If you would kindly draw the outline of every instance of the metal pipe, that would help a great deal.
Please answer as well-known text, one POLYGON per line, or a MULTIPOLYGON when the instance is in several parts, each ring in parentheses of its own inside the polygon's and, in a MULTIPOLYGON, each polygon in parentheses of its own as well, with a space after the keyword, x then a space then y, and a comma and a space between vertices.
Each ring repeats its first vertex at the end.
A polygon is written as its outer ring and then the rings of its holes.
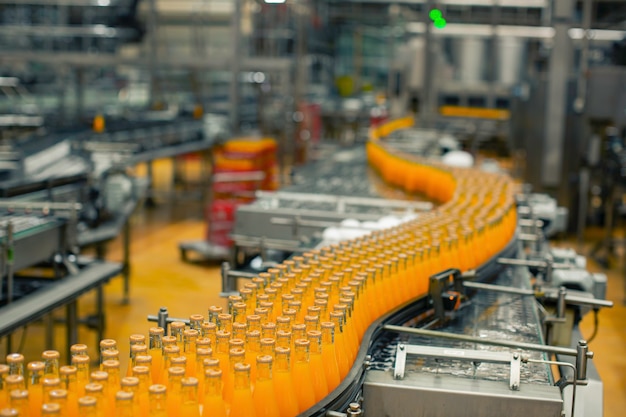
POLYGON ((576 371, 575 380, 586 380, 587 366, 587 359, 593 357, 593 353, 589 352, 587 342, 584 340, 579 340, 577 347, 576 371))
POLYGON ((464 287, 481 290, 485 290, 495 292, 525 296, 534 296, 536 295, 535 291, 529 289, 525 289, 510 287, 504 287, 496 285, 486 284, 475 282, 466 281, 462 283, 464 287))
POLYGON ((519 259, 499 258, 497 261, 498 263, 503 265, 532 267, 541 268, 547 268, 551 265, 555 269, 573 269, 574 265, 563 263, 555 263, 543 261, 530 260, 526 259, 519 259))
POLYGON ((422 336, 448 339, 468 342, 471 343, 508 347, 516 349, 521 349, 558 354, 577 357, 578 353, 575 349, 561 347, 527 343, 521 342, 515 342, 500 340, 489 340, 471 336, 448 333, 393 325, 384 325, 382 329, 394 332, 412 334, 422 336))

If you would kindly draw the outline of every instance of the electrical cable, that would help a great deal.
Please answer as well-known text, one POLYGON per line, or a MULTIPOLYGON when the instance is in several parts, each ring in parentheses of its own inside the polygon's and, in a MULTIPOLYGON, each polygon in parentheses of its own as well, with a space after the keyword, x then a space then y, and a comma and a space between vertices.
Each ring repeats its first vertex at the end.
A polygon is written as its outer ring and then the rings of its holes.
POLYGON ((591 335, 587 340, 587 344, 593 341, 597 335, 598 333, 599 323, 599 319, 598 312, 599 314, 599 309, 595 309, 593 310, 594 314, 594 327, 593 331, 591 335))

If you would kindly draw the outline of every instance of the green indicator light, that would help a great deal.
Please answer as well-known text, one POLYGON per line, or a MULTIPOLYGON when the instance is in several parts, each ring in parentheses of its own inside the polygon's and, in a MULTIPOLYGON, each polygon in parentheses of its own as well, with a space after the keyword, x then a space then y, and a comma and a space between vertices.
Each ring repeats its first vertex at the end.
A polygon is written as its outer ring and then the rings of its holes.
POLYGON ((447 21, 446 20, 442 18, 439 18, 434 21, 434 26, 439 29, 443 29, 447 25, 447 21))
POLYGON ((437 9, 434 9, 430 11, 429 16, 432 21, 435 21, 441 18, 442 17, 442 13, 441 11, 437 9))

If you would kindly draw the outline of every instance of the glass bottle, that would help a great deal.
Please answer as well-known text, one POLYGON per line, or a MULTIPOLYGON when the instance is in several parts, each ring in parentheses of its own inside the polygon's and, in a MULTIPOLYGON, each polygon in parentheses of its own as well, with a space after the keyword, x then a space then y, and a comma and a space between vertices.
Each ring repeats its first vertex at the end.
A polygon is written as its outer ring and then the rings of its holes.
POLYGON ((115 417, 134 417, 134 405, 133 401, 134 397, 133 393, 121 390, 115 393, 115 417))
POLYGON ((133 416, 140 416, 139 391, 139 379, 136 377, 123 377, 120 382, 120 387, 122 391, 129 392, 133 394, 133 416))
POLYGON ((182 387, 181 382, 184 376, 185 372, 185 368, 179 367, 170 367, 168 370, 168 381, 167 388, 168 392, 167 397, 167 405, 168 415, 172 416, 176 416, 178 408, 181 402, 181 391, 182 387))
POLYGON ((234 368, 234 386, 233 399, 230 411, 229 417, 256 417, 254 402, 252 396, 250 381, 250 365, 245 363, 237 363, 234 368))
POLYGON ((148 352, 152 359, 152 369, 151 371, 153 383, 156 383, 160 379, 163 372, 163 341, 164 329, 160 327, 151 327, 149 330, 149 348, 148 352))
POLYGON ((292 332, 290 331, 277 331, 276 334, 276 346, 279 347, 284 347, 291 348, 292 332))
POLYGON ((227 404, 232 406, 234 387, 234 373, 235 365, 239 363, 243 363, 245 360, 245 350, 240 347, 235 347, 230 349, 229 354, 229 371, 224 377, 223 395, 224 399, 227 404))
MULTIPOLYGON (((105 417, 113 414, 107 406, 106 402, 106 398, 104 394, 104 388, 103 384, 95 382, 91 382, 85 386, 85 392, 86 396, 93 397, 96 401, 96 412, 95 417, 105 417)), ((80 401, 79 403, 79 413, 80 411, 80 401)))
POLYGON ((23 375, 9 375, 5 377, 5 381, 7 392, 9 393, 14 390, 25 390, 26 386, 25 379, 23 375))
POLYGON ((148 374, 148 381, 150 386, 153 383, 152 378, 152 360, 153 360, 152 356, 148 355, 138 355, 140 356, 136 356, 135 361, 136 365, 133 369, 133 376, 136 376, 134 368, 140 366, 138 367, 143 367, 147 368, 148 374))
POLYGON ((299 414, 299 409, 298 400, 290 369, 290 348, 276 347, 275 352, 275 362, 273 378, 275 389, 275 396, 280 412, 280 417, 291 417, 299 414))
POLYGON ((230 314, 224 313, 220 313, 217 317, 218 323, 217 321, 218 330, 224 331, 227 332, 232 333, 232 315, 230 314))
POLYGON ((17 353, 13 353, 6 356, 6 362, 9 367, 9 375, 25 375, 24 368, 24 355, 17 353))
POLYGON ((30 413, 31 417, 39 416, 41 412, 41 406, 43 403, 43 387, 42 382, 45 365, 42 361, 38 361, 28 363, 27 367, 28 373, 28 389, 30 408, 30 413))
POLYGON ((147 345, 141 343, 137 343, 130 346, 130 357, 127 369, 126 376, 132 376, 132 369, 136 364, 136 357, 140 355, 148 355, 148 349, 147 345))
POLYGON ((60 407, 60 414, 64 416, 70 416, 68 401, 68 391, 65 389, 56 389, 49 392, 49 402, 58 404, 60 407))
POLYGON ((268 355, 274 358, 275 354, 275 352, 276 342, 274 338, 262 338, 260 341, 261 350, 261 354, 264 355, 268 355))
POLYGON ((291 329, 292 335, 292 339, 291 337, 292 343, 292 348, 295 341, 295 340, 300 339, 306 339, 306 337, 307 325, 303 323, 298 323, 300 324, 293 324, 291 329))
POLYGON ((49 395, 52 390, 58 389, 62 389, 61 382, 62 381, 58 378, 44 378, 42 383, 43 387, 43 402, 49 402, 49 395))
POLYGON ((236 338, 241 339, 245 339, 245 335, 247 331, 247 325, 244 323, 235 322, 232 327, 233 331, 233 337, 236 338))
POLYGON ((103 371, 95 371, 90 374, 91 383, 85 386, 85 393, 99 399, 98 409, 102 411, 104 416, 108 416, 114 414, 114 402, 112 401, 113 397, 110 393, 111 391, 115 391, 119 388, 112 389, 109 387, 108 380, 109 376, 107 372, 103 371), (101 396, 96 394, 97 386, 101 386, 101 396), (91 387, 92 391, 88 391, 88 387, 91 387))
POLYGON ((109 349, 111 350, 106 350, 100 353, 100 359, 101 357, 100 368, 102 371, 103 367, 102 363, 106 360, 114 360, 118 361, 120 360, 119 351, 116 349, 109 349))
POLYGON ((321 322, 322 352, 322 356, 326 380, 330 391, 336 388, 339 384, 341 380, 341 376, 337 361, 337 355, 335 351, 336 347, 334 340, 335 323, 331 322, 321 322))
POLYGON ((19 411, 13 408, 9 408, 3 407, 4 408, 0 408, 0 417, 19 417, 19 411))
POLYGON ((84 344, 75 344, 70 347, 70 357, 72 357, 78 355, 88 355, 88 346, 84 344))
MULTIPOLYGON (((111 360, 107 360, 103 362, 103 367, 104 371, 108 374, 107 382, 108 388, 108 400, 111 405, 116 404, 116 396, 117 390, 120 385, 120 381, 121 377, 120 372, 120 365, 119 361, 111 360)), ((107 389, 105 386, 105 393, 107 393, 107 389)))
POLYGON ((116 340, 112 339, 104 339, 99 342, 100 351, 100 365, 104 360, 102 354, 103 352, 111 350, 117 350, 117 344, 116 340))
POLYGON ((82 417, 99 417, 97 405, 97 399, 91 396, 84 396, 78 399, 78 405, 79 415, 82 417))
POLYGON ((207 369, 205 372, 205 384, 202 417, 227 417, 225 403, 222 394, 222 370, 207 369))
POLYGON ((266 322, 261 325, 261 337, 264 338, 276 338, 276 324, 273 322, 266 322))
POLYGON ((149 387, 149 417, 168 417, 167 410, 167 405, 166 398, 167 386, 160 384, 154 384, 149 387))
POLYGON ((169 373, 168 369, 172 366, 171 363, 171 358, 180 356, 180 349, 174 344, 164 346, 163 351, 163 374, 160 379, 160 381, 167 382, 168 377, 169 373))
POLYGON ((76 376, 77 392, 78 396, 75 400, 79 397, 84 395, 84 387, 89 381, 89 366, 90 360, 89 356, 85 355, 77 355, 72 357, 72 365, 76 367, 76 376))
POLYGON ((217 359, 219 359, 222 372, 225 375, 228 371, 228 362, 229 348, 230 333, 219 329, 216 333, 216 350, 214 350, 214 354, 217 359))
POLYGON ((297 390, 296 390, 300 412, 303 412, 315 404, 315 392, 312 383, 312 378, 309 359, 309 350, 310 342, 306 339, 298 339, 294 341, 295 348, 292 369, 292 378, 297 390))
POLYGON ((190 317, 190 326, 189 324, 190 329, 196 330, 200 335, 201 330, 201 326, 204 321, 204 316, 199 314, 192 314, 190 317))
POLYGON ((19 411, 18 412, 20 417, 35 417, 31 414, 30 409, 28 391, 26 390, 14 390, 10 392, 10 407, 19 411))
POLYGON ((223 308, 218 306, 210 306, 208 310, 209 322, 213 323, 218 326, 218 315, 222 313, 223 312, 223 308))
POLYGON ((139 383, 137 389, 138 401, 140 410, 140 414, 144 417, 148 415, 148 389, 151 384, 150 369, 146 366, 134 366, 133 369, 133 377, 137 378, 139 383))
POLYGON ((44 378, 59 378, 59 363, 60 353, 55 350, 47 350, 42 353, 42 359, 45 365, 44 372, 44 378))
POLYGON ((257 417, 275 417, 281 415, 276 400, 276 392, 273 379, 272 370, 273 360, 272 356, 266 355, 258 355, 256 361, 257 375, 253 393, 253 400, 257 417))
POLYGON ((179 348, 182 353, 184 350, 184 338, 183 333, 186 326, 184 322, 179 322, 175 321, 170 324, 170 335, 176 338, 176 344, 179 348))
POLYGON ((182 389, 181 392, 180 417, 200 417, 198 397, 198 379, 194 377, 186 377, 181 380, 182 389))
MULTIPOLYGON (((79 394, 78 373, 78 368, 75 366, 63 366, 59 368, 59 373, 61 376, 61 385, 67 392, 67 414, 74 416, 78 415, 78 398, 83 396, 79 394)), ((78 355, 71 358, 83 358, 85 355, 78 355)), ((90 381, 86 380, 85 385, 90 381)), ((84 384, 82 387, 84 394, 84 384)))
POLYGON ((321 331, 307 331, 307 339, 310 343, 309 348, 309 360, 311 372, 311 381, 314 389, 316 401, 318 402, 326 396, 331 390, 327 381, 325 369, 326 365, 324 362, 322 354, 322 335, 321 331))
POLYGON ((335 324, 334 333, 334 339, 335 351, 337 358, 337 362, 342 380, 346 376, 350 368, 350 359, 352 355, 352 350, 349 346, 350 344, 345 342, 346 337, 346 333, 344 333, 343 321, 344 317, 343 312, 333 311, 330 314, 331 321, 335 324))
POLYGON ((251 314, 247 316, 246 317, 246 322, 248 327, 248 331, 252 331, 256 330, 261 331, 261 316, 255 314, 251 314))
POLYGON ((192 377, 196 378, 196 341, 198 337, 199 333, 197 330, 191 329, 187 329, 183 331, 184 345, 184 354, 187 358, 187 370, 186 375, 192 377))
POLYGON ((44 403, 42 406, 41 413, 43 417, 60 417, 62 416, 61 412, 61 408, 59 404, 53 403, 44 403))
POLYGON ((4 409, 8 405, 9 399, 9 392, 6 388, 6 384, 5 379, 9 372, 9 367, 5 364, 0 364, 0 410, 4 409))
POLYGON ((251 364, 251 383, 253 388, 256 380, 256 357, 261 354, 261 347, 260 343, 261 335, 259 331, 249 331, 246 333, 245 358, 245 362, 251 364), (254 362, 254 367, 252 364, 254 362))

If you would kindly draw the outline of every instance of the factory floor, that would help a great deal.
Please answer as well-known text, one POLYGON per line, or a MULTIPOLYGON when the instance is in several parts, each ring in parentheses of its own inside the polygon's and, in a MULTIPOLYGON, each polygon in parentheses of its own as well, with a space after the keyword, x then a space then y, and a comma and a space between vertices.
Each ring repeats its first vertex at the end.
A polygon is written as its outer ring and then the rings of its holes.
MULTIPOLYGON (((122 369, 127 369, 128 335, 135 333, 147 334, 147 330, 152 324, 146 320, 147 314, 156 314, 161 305, 167 307, 172 316, 186 318, 195 313, 205 314, 210 305, 225 306, 225 301, 218 296, 221 287, 218 264, 181 262, 178 242, 189 240, 200 240, 204 238, 206 226, 203 219, 203 205, 192 193, 179 189, 174 194, 171 183, 172 161, 159 161, 155 166, 155 191, 162 194, 154 208, 141 207, 132 219, 130 302, 123 305, 122 278, 115 278, 106 287, 106 337, 116 339, 121 353, 122 369)), ((599 330, 596 338, 590 343, 591 349, 595 354, 594 362, 604 382, 604 417, 622 417, 626 408, 626 318, 624 274, 620 264, 608 270, 604 270, 588 258, 588 267, 591 271, 608 273, 608 298, 616 303, 614 308, 602 310, 599 314, 599 330)), ((33 325, 28 327, 23 350, 27 360, 36 360, 43 349, 43 326, 33 325)), ((79 334, 80 341, 90 346, 90 354, 97 357, 95 333, 81 326, 79 334)), ((81 299, 79 310, 81 314, 93 313, 95 296, 88 294, 81 299)), ((121 238, 110 244, 108 259, 122 260, 121 238)), ((588 338, 593 332, 593 317, 590 313, 581 324, 582 334, 588 338)), ((63 350, 63 327, 58 325, 57 349, 63 350)), ((197 179, 198 171, 191 164, 187 173, 192 180, 197 179)), ((21 338, 19 330, 14 336, 14 346, 19 344, 21 338)), ((572 242, 565 240, 557 243, 564 246, 574 246, 572 242)), ((136 170, 140 174, 145 172, 144 166, 136 170)), ((57 316, 62 317, 63 312, 59 311, 57 316)), ((591 245, 587 242, 586 249, 591 245)))

